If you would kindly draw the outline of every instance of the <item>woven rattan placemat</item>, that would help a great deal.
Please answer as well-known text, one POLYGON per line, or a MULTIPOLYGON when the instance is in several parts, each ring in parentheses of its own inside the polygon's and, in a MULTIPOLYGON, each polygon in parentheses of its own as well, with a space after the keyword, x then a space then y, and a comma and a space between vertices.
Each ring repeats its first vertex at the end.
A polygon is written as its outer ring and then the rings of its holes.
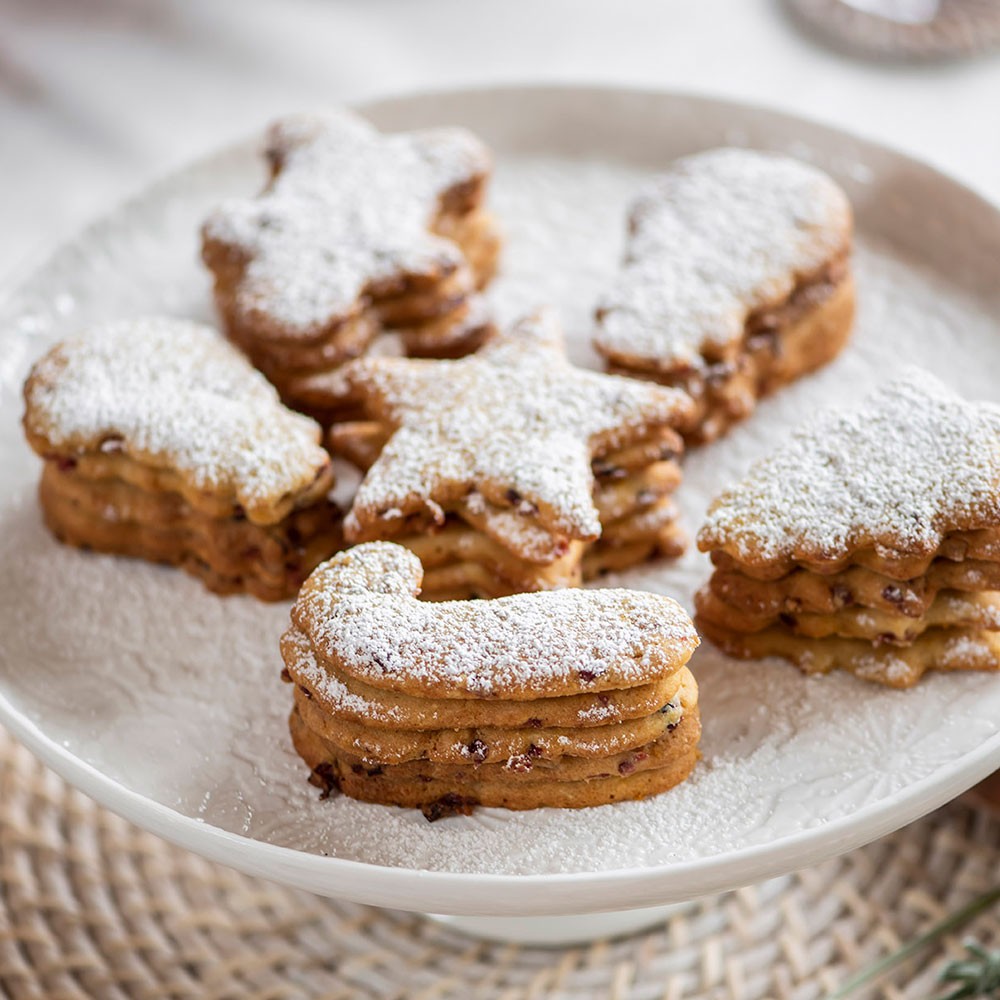
MULTIPOLYGON (((303 997, 510 1000, 534 998, 790 998, 823 998, 853 971, 886 953, 992 885, 1000 884, 1000 812, 968 796, 878 843, 804 872, 713 899, 651 931, 623 940, 553 951, 472 941, 414 915, 328 901, 238 874, 189 854, 133 827, 72 790, 0 730, 0 997, 56 1000, 75 998, 244 998, 280 1000, 303 997)), ((898 969, 886 984, 857 996, 924 999, 937 995, 934 978, 943 961, 961 951, 957 935, 898 969)), ((994 909, 965 929, 988 946, 1000 946, 1000 916, 994 909)))

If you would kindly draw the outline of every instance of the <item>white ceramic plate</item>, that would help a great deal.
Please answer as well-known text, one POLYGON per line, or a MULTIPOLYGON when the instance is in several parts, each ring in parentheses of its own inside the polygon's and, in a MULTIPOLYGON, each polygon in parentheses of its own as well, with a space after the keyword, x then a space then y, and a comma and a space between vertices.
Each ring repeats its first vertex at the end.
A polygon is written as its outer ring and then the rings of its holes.
MULTIPOLYGON (((0 720, 60 774, 109 807, 159 835, 234 867, 319 893, 425 911, 491 915, 551 914, 620 909, 680 901, 790 871, 879 837, 949 799, 1000 765, 1000 676, 930 676, 913 692, 889 692, 843 676, 809 680, 784 663, 739 664, 703 647, 694 663, 702 688, 705 759, 687 784, 653 800, 588 810, 511 814, 491 809, 429 825, 418 813, 336 799, 320 803, 290 748, 284 724, 290 692, 278 679, 277 641, 289 609, 240 598, 218 599, 180 572, 60 548, 43 530, 33 493, 38 466, 19 436, 20 384, 32 359, 55 339, 94 320, 158 311, 209 318, 209 284, 197 260, 197 226, 207 207, 224 195, 255 191, 261 174, 252 142, 211 157, 157 184, 78 236, 0 303, 0 563, 0 720)), ((923 364, 970 397, 1000 398, 994 374, 1000 367, 1000 212, 960 185, 899 154, 830 129, 772 112, 713 100, 611 89, 525 88, 427 95, 384 101, 363 110, 386 129, 460 123, 478 130, 498 154, 492 201, 508 232, 505 271, 491 294, 505 317, 545 300, 562 307, 577 361, 595 364, 587 344, 590 309, 620 254, 624 205, 639 180, 681 154, 725 143, 782 150, 819 163, 845 185, 857 209, 860 318, 854 342, 832 366, 783 392, 722 442, 690 455, 680 497, 692 530, 712 493, 778 442, 789 426, 818 406, 854 399, 904 362, 923 364)), ((614 581, 670 593, 686 602, 708 572, 707 560, 692 553, 679 563, 638 569, 614 581)))

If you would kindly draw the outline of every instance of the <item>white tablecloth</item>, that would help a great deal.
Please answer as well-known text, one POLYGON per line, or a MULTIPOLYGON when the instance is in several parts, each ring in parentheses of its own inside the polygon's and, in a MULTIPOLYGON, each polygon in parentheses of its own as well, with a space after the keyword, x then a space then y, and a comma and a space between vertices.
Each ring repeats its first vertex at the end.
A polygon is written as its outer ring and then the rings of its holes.
POLYGON ((1000 202, 1000 56, 936 65, 890 66, 855 60, 819 47, 791 26, 775 0, 200 0, 4 0, 0 5, 0 277, 148 180, 234 137, 252 132, 275 113, 421 88, 506 81, 613 82, 717 94, 777 106, 852 129, 927 159, 1000 202))

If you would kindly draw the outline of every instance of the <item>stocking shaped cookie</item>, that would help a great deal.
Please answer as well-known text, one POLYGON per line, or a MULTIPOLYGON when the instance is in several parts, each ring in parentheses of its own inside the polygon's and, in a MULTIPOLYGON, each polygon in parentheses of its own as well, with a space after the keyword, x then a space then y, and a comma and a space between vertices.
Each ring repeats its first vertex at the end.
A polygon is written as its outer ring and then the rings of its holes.
POLYGON ((268 133, 266 152, 273 176, 259 198, 225 201, 203 226, 203 258, 215 277, 216 300, 228 333, 294 406, 307 407, 298 390, 302 378, 332 369, 365 351, 379 331, 388 326, 400 330, 411 354, 454 357, 476 348, 492 331, 474 291, 491 277, 500 243, 493 222, 480 207, 490 169, 489 152, 472 134, 456 128, 383 136, 359 118, 343 113, 324 116, 297 116, 277 122, 268 133))
POLYGON ((847 265, 853 220, 845 195, 829 177, 812 167, 786 157, 738 149, 719 149, 683 159, 645 188, 631 206, 624 262, 618 278, 598 306, 595 345, 613 370, 653 379, 687 390, 697 406, 685 436, 694 443, 712 440, 753 410, 757 398, 834 358, 846 341, 853 321, 854 291, 847 265))
POLYGON ((211 329, 183 321, 151 318, 111 323, 55 346, 35 365, 25 385, 24 427, 29 444, 45 460, 39 492, 46 521, 57 538, 71 545, 184 566, 217 592, 247 591, 270 601, 293 596, 311 570, 340 547, 339 511, 326 498, 334 480, 329 457, 320 444, 320 428, 311 420, 284 408, 272 386, 211 329))
POLYGON ((965 402, 928 374, 914 369, 879 390, 854 412, 823 414, 795 433, 778 452, 754 466, 744 481, 727 490, 713 503, 697 540, 701 550, 711 552, 716 571, 696 601, 701 632, 733 656, 785 656, 809 673, 844 668, 864 678, 898 687, 911 686, 929 669, 1000 669, 1000 406, 965 402))
POLYGON ((688 415, 691 403, 683 393, 648 383, 582 370, 567 362, 555 313, 546 310, 521 322, 512 331, 469 358, 444 363, 385 357, 356 360, 327 382, 327 391, 352 399, 369 419, 333 427, 330 446, 367 470, 344 526, 350 540, 396 539, 417 552, 425 566, 424 594, 435 598, 489 596, 579 583, 580 576, 630 564, 659 551, 676 555, 683 545, 670 495, 680 480, 678 458, 683 445, 673 427, 688 415))
POLYGON ((378 541, 351 548, 319 567, 306 582, 292 611, 292 625, 281 641, 286 679, 297 686, 290 724, 295 748, 311 768, 313 781, 327 794, 335 789, 368 801, 422 808, 430 819, 482 805, 524 809, 546 806, 578 807, 646 797, 686 779, 697 759, 700 730, 696 683, 685 665, 699 642, 688 615, 668 597, 622 590, 576 590, 516 595, 495 600, 428 604, 416 600, 423 574, 419 559, 400 545, 378 541))

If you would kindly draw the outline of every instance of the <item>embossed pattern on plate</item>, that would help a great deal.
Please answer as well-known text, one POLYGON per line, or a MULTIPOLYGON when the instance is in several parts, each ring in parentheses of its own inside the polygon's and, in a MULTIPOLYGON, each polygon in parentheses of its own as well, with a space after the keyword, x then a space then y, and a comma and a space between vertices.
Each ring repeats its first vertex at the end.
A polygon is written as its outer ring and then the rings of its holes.
MULTIPOLYGON (((197 262, 197 224, 208 206, 225 194, 254 190, 261 176, 250 143, 192 166, 118 209, 65 247, 0 304, 0 565, 0 720, 85 791, 154 831, 233 866, 316 891, 376 903, 444 912, 509 914, 603 910, 675 901, 797 868, 887 832, 957 793, 1000 763, 1000 676, 931 676, 911 692, 884 691, 844 676, 807 679, 783 663, 740 664, 703 647, 693 662, 701 685, 705 759, 687 784, 654 800, 589 810, 514 814, 492 809, 430 825, 419 814, 337 799, 319 802, 287 740, 288 689, 278 681, 277 641, 289 608, 214 597, 181 572, 66 550, 46 536, 33 496, 38 466, 19 436, 20 384, 31 360, 56 338, 94 320, 160 311, 210 319, 209 281, 197 262)), ((692 535, 710 496, 773 445, 806 411, 861 396, 887 372, 905 363, 923 364, 969 397, 1000 399, 994 374, 1000 364, 1000 214, 964 188, 904 157, 810 123, 722 102, 624 91, 542 88, 444 94, 386 102, 369 109, 378 124, 392 128, 451 122, 476 128, 498 153, 492 202, 508 233, 504 272, 490 294, 505 319, 543 301, 559 304, 572 337, 571 353, 581 364, 597 364, 587 342, 590 307, 616 266, 628 193, 657 165, 692 150, 728 143, 787 151, 827 168, 847 187, 858 212, 859 323, 852 346, 832 366, 763 403, 755 417, 717 444, 689 455, 679 498, 692 535)), ((678 563, 644 567, 608 581, 668 593, 687 603, 709 570, 706 558, 691 553, 678 563)))

